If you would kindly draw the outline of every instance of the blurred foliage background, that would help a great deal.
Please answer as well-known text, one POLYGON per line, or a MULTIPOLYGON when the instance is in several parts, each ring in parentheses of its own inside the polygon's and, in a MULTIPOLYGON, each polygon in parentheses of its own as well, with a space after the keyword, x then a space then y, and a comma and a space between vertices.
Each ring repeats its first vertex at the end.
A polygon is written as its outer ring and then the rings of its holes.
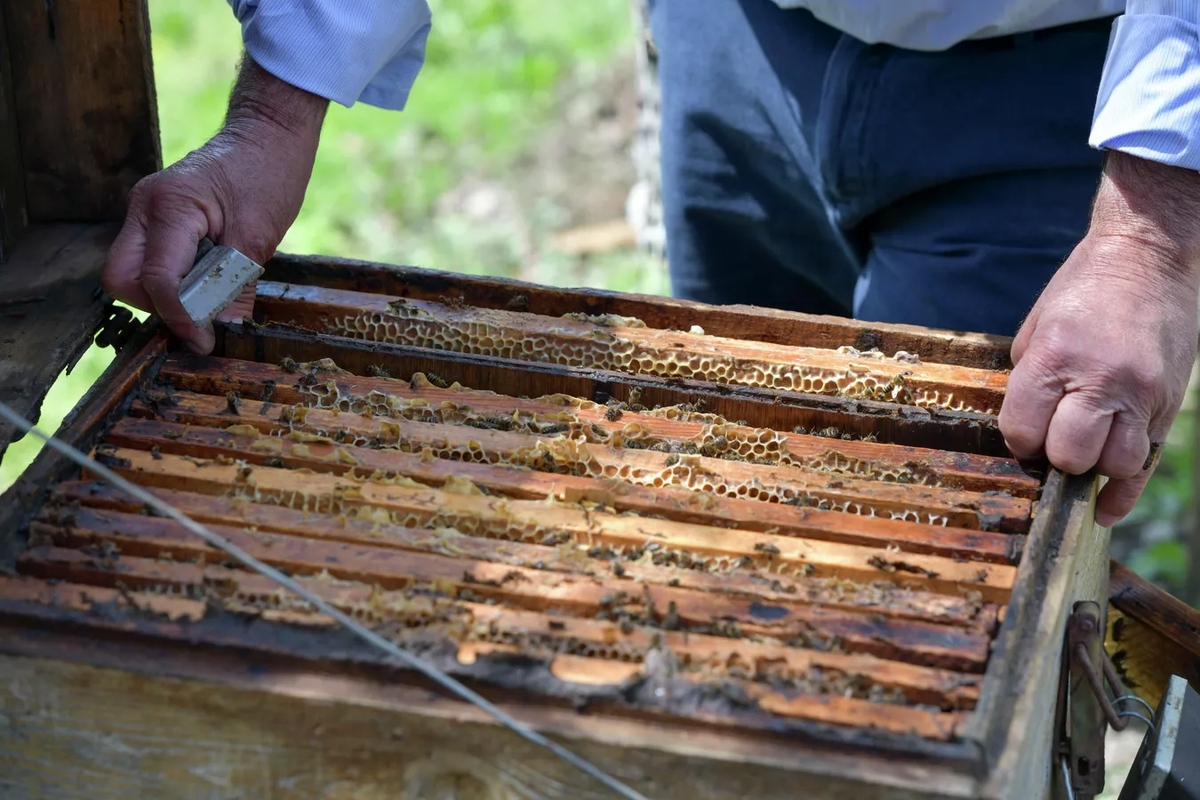
MULTIPOLYGON (((295 253, 319 253, 481 274, 501 275, 544 283, 665 294, 669 288, 662 264, 627 247, 590 257, 565 255, 549 247, 553 231, 621 219, 634 172, 629 155, 636 114, 633 18, 629 0, 591 0, 585 3, 546 3, 539 0, 430 0, 438 27, 428 44, 427 61, 406 109, 398 113, 363 106, 331 106, 303 211, 279 249, 295 253)), ((205 142, 220 127, 241 50, 240 27, 224 0, 150 0, 153 53, 164 164, 172 163, 205 142)), ((92 348, 69 375, 61 376, 45 402, 39 425, 53 431, 112 359, 112 350, 92 348)), ((30 437, 10 447, 0 467, 0 491, 12 483, 40 450, 30 437)))

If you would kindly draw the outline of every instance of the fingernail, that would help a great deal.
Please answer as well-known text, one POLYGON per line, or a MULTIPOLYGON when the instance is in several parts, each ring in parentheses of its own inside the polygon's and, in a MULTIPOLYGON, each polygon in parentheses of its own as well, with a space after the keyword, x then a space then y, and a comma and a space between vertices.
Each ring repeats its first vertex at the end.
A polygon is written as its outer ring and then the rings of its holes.
POLYGON ((1118 521, 1118 517, 1115 515, 1103 512, 1101 512, 1096 514, 1096 522, 1100 527, 1110 528, 1118 521))

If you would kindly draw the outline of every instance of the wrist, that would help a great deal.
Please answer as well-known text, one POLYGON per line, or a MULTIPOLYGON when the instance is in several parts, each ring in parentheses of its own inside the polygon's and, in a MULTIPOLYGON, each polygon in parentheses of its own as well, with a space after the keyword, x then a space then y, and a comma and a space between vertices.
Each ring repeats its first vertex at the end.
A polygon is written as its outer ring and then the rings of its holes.
POLYGON ((1149 258, 1140 260, 1143 266, 1151 264, 1166 277, 1186 278, 1190 284, 1200 277, 1200 173, 1143 159, 1118 152, 1110 152, 1093 206, 1088 238, 1102 245, 1109 244, 1120 248, 1135 247, 1149 258))
POLYGON ((304 149, 315 153, 329 100, 289 84, 261 68, 249 55, 245 55, 230 100, 223 131, 235 138, 254 141, 300 145, 304 149))

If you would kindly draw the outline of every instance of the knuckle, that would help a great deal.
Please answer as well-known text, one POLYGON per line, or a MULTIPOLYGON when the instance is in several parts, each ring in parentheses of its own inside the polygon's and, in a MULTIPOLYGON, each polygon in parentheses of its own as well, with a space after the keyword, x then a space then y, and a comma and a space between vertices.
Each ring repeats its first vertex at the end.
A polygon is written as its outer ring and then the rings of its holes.
POLYGON ((1048 442, 1046 455, 1050 463, 1060 470, 1068 474, 1075 475, 1083 474, 1095 466, 1095 458, 1091 458, 1084 448, 1075 442, 1048 442))
POLYGON ((1098 472, 1112 479, 1128 479, 1136 477, 1142 470, 1145 458, 1138 459, 1135 455, 1125 453, 1117 456, 1110 456, 1103 458, 1098 466, 1098 472))
POLYGON ((152 295, 169 292, 178 287, 182 280, 182 275, 176 273, 170 268, 164 265, 154 264, 147 262, 143 268, 141 276, 142 286, 152 295))
POLYGON ((1002 415, 999 424, 1002 436, 1009 447, 1015 454, 1023 456, 1033 455, 1041 450, 1043 444, 1041 431, 1035 426, 1019 421, 1015 421, 1002 415))
POLYGON ((150 224, 157 227, 175 228, 187 226, 188 219, 202 214, 199 201, 184 188, 173 188, 156 193, 150 200, 147 209, 150 224))
POLYGON ((252 256, 257 263, 263 264, 273 256, 277 245, 277 240, 260 233, 248 235, 243 241, 244 247, 244 252, 252 256))
POLYGON ((1087 462, 1086 458, 1076 453, 1057 454, 1048 455, 1049 462, 1063 472, 1070 475, 1081 475, 1087 472, 1093 465, 1087 462))
POLYGON ((1112 367, 1109 374, 1115 386, 1137 395, 1153 394, 1157 387, 1164 385, 1166 376, 1166 371, 1162 363, 1149 357, 1129 359, 1112 367))
POLYGON ((146 207, 154 193, 157 182, 158 174, 154 174, 141 178, 131 189, 129 195, 129 205, 131 209, 140 209, 146 207))
POLYGON ((102 272, 100 278, 101 287, 103 291, 113 297, 120 299, 120 297, 130 285, 130 282, 126 276, 106 267, 102 272))
POLYGON ((1068 324, 1056 317, 1040 322, 1025 357, 1032 357, 1045 368, 1055 369, 1077 360, 1083 350, 1083 341, 1074 324, 1068 324))
POLYGON ((1057 380, 1062 372, 1073 361, 1073 355, 1065 350, 1048 345, 1044 342, 1039 342, 1026 349, 1019 366, 1040 383, 1046 383, 1057 380))

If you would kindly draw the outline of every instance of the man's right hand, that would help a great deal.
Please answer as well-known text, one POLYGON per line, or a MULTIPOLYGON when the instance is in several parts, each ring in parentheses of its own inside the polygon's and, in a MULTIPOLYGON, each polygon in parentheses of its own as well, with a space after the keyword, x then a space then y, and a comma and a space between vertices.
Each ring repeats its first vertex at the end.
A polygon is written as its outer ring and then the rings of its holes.
MULTIPOLYGON (((275 78, 245 57, 224 126, 209 142, 163 171, 143 179, 133 188, 124 225, 111 249, 102 276, 102 286, 114 298, 159 315, 170 329, 198 354, 211 352, 215 342, 211 325, 199 330, 191 321, 178 298, 180 282, 193 265, 198 244, 202 237, 234 247, 261 265, 267 262, 299 212, 311 173, 328 101, 275 78)), ((255 292, 251 286, 217 318, 233 322, 251 314, 255 292)))

